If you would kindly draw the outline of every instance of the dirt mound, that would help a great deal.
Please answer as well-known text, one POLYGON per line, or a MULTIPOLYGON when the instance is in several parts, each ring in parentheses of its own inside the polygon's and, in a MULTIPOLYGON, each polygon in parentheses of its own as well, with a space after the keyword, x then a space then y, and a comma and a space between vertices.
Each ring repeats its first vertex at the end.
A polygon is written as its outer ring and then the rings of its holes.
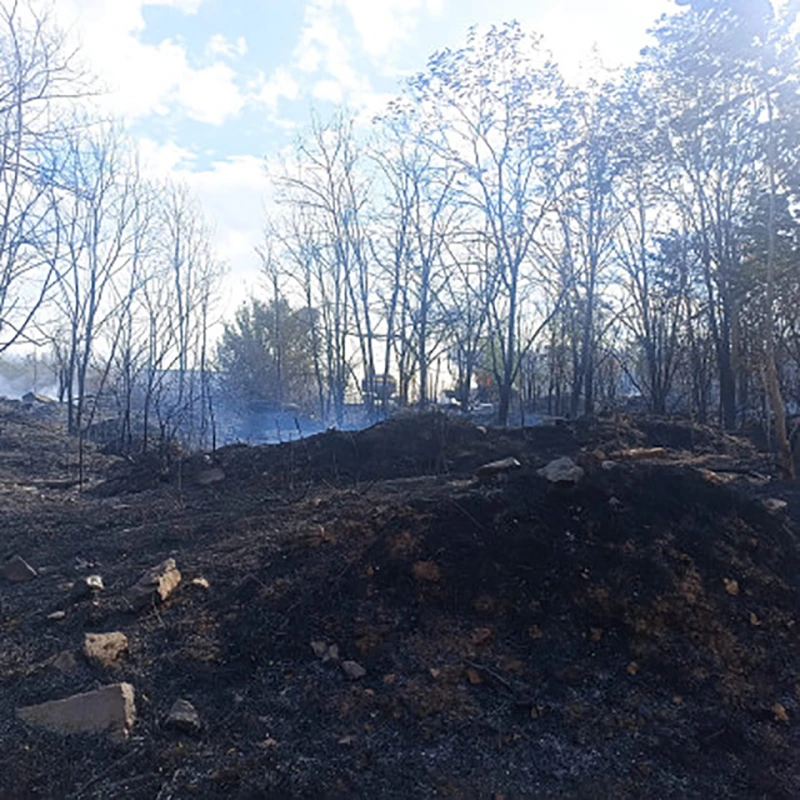
POLYGON ((360 433, 331 432, 300 442, 264 448, 226 448, 211 458, 189 459, 154 489, 112 497, 40 498, 14 515, 6 544, 43 573, 34 582, 0 586, 0 770, 8 796, 79 797, 643 797, 800 797, 800 641, 797 634, 800 590, 795 494, 765 477, 749 478, 751 450, 712 431, 619 420, 549 428, 498 431, 434 414, 421 419, 398 418, 360 433), (39 733, 14 719, 14 710, 120 680, 136 688, 138 718, 128 744, 39 733), (124 592, 148 567, 174 557, 184 581, 165 604, 133 615, 124 607, 124 592), (118 630, 127 636, 128 654, 107 670, 79 656, 84 635, 118 630), (555 456, 575 457, 586 473, 575 485, 551 485, 537 470, 555 456), (189 734, 169 728, 166 717, 179 697, 197 709, 202 727, 189 734), (64 586, 90 573, 101 573, 106 587, 97 597, 73 601, 64 586), (523 466, 507 474, 479 480, 471 475, 482 462, 514 455, 523 466), (78 652, 74 667, 62 673, 51 662, 61 651, 78 652), (767 512, 765 496, 786 497, 789 514, 767 512), (637 457, 607 457, 639 447, 637 457), (64 620, 48 620, 54 610, 66 610, 64 620))

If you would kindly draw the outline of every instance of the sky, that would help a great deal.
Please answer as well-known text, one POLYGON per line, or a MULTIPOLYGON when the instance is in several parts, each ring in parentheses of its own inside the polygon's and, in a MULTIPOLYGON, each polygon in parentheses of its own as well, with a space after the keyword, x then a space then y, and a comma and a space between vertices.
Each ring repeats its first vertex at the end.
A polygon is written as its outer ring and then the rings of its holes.
POLYGON ((239 298, 258 285, 258 259, 254 250, 260 239, 269 187, 264 163, 291 145, 315 109, 323 116, 343 102, 367 118, 396 93, 404 77, 422 69, 434 50, 463 45, 468 27, 515 20, 540 33, 567 76, 579 81, 596 50, 605 65, 614 67, 632 62, 647 41, 647 30, 662 13, 675 9, 672 0, 52 0, 57 22, 79 41, 84 63, 106 88, 100 103, 125 121, 152 173, 182 179, 197 193, 214 228, 217 253, 229 267, 229 297, 239 298))

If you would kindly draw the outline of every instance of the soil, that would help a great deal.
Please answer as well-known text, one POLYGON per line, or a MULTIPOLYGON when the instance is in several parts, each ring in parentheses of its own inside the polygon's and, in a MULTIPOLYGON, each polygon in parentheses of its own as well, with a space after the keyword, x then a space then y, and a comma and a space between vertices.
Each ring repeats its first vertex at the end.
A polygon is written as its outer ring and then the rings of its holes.
POLYGON ((4 557, 20 554, 41 573, 29 584, 0 583, 0 796, 62 798, 315 797, 800 798, 800 547, 800 490, 778 480, 771 459, 745 441, 709 428, 671 420, 622 418, 521 429, 484 428, 444 414, 401 416, 361 432, 331 432, 284 445, 224 448, 211 455, 157 463, 87 455, 89 485, 73 486, 75 446, 53 424, 6 406, 0 408, 0 482, 4 557), (138 718, 129 741, 115 744, 103 736, 59 737, 29 728, 15 718, 15 709, 122 680, 134 684, 138 718), (143 571, 169 557, 175 558, 184 582, 165 603, 133 615, 121 596, 143 571), (117 668, 101 669, 79 655, 84 633, 118 630, 128 635, 129 653, 117 668), (577 485, 551 485, 536 470, 562 455, 574 458, 586 472, 577 485), (199 736, 176 732, 163 723, 177 698, 191 701, 204 723, 199 736), (96 597, 73 601, 66 585, 92 572, 102 575, 106 588, 96 597), (485 480, 472 477, 477 466, 513 455, 521 468, 485 480), (62 650, 76 653, 77 668, 62 674, 49 663, 62 650), (339 659, 319 657, 311 643, 338 646, 339 659), (784 498, 789 509, 769 514, 765 498, 784 498), (367 674, 352 680, 341 665, 354 660, 367 674), (46 619, 56 609, 67 613, 61 622, 46 619))

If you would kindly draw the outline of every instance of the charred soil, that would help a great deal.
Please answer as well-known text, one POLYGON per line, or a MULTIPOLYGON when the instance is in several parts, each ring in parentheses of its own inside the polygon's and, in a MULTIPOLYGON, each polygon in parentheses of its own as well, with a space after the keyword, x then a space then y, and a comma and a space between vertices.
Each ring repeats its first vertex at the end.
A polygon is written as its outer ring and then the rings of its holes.
POLYGON ((41 574, 27 583, 0 583, 0 795, 11 798, 366 797, 794 798, 800 796, 800 551, 796 534, 800 495, 773 477, 770 460, 743 441, 700 426, 655 419, 619 419, 522 429, 486 429, 439 414, 394 419, 359 433, 332 432, 280 446, 227 448, 160 469, 117 461, 111 480, 101 482, 109 460, 91 460, 98 481, 83 490, 51 483, 65 474, 57 457, 20 471, 13 452, 44 432, 38 420, 5 426, 2 493, 3 555, 21 554, 41 574), (135 687, 138 719, 126 744, 88 735, 63 738, 28 727, 15 718, 15 709, 121 680, 135 687), (167 602, 132 614, 123 594, 145 569, 172 557, 184 580, 167 602), (114 667, 100 667, 80 656, 84 634, 119 630, 128 638, 128 654, 114 667), (203 728, 195 735, 171 729, 164 721, 177 698, 189 700, 199 713, 203 728), (552 484, 537 470, 562 455, 573 458, 585 471, 577 484, 552 484), (90 573, 101 574, 105 587, 96 597, 75 598, 68 586, 90 573), (509 457, 519 460, 520 468, 478 480, 473 471, 486 462, 509 457), (74 667, 62 672, 51 663, 63 651, 75 653, 74 667), (787 510, 768 510, 766 498, 787 499, 787 510))

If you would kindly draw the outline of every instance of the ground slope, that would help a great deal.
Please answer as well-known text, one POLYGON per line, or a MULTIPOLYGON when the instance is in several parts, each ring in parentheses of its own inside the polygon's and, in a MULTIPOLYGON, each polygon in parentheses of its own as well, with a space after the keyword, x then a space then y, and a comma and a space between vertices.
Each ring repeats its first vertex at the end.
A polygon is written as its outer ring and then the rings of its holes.
POLYGON ((234 447, 151 473, 128 465, 94 493, 6 484, 4 519, 6 556, 18 551, 45 574, 30 583, 0 586, 0 786, 7 797, 758 797, 800 797, 800 646, 797 626, 800 565, 793 489, 769 478, 770 463, 745 443, 707 428, 658 420, 622 420, 503 432, 433 415, 398 419, 359 433, 334 432, 278 447, 234 447), (60 738, 30 730, 14 718, 14 708, 59 697, 123 679, 136 687, 139 717, 129 742, 118 746, 101 737, 60 738), (147 566, 174 556, 185 580, 167 604, 134 615, 125 609, 121 593, 147 566), (131 652, 117 668, 103 670, 82 659, 65 675, 49 665, 61 650, 79 651, 84 632, 125 631, 131 652), (177 696, 192 701, 205 723, 198 737, 175 734, 162 723, 177 696), (552 485, 537 470, 553 458, 567 455, 578 460, 586 474, 576 485, 552 485), (96 600, 69 601, 64 585, 89 572, 101 572, 107 587, 96 600), (514 455, 523 466, 508 474, 477 481, 472 471, 487 460, 514 455), (788 512, 769 513, 762 500, 788 497, 788 512), (353 660, 367 673, 354 681, 341 665, 353 660), (311 644, 337 647, 338 658, 320 658, 311 644), (66 609, 66 619, 51 623, 48 612, 66 609), (189 583, 203 575, 208 590, 189 583))

